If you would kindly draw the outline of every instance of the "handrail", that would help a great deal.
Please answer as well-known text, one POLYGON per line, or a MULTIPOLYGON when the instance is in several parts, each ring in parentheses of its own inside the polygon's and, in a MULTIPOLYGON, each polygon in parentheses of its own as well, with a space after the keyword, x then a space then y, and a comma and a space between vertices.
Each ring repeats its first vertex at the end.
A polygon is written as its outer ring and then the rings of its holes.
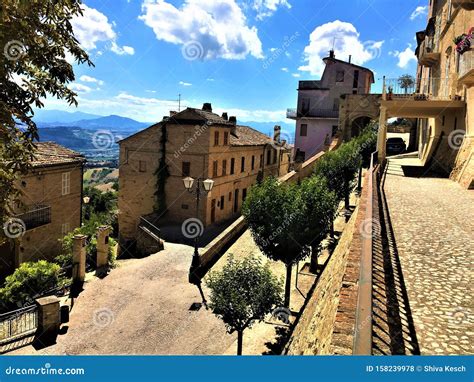
POLYGON ((374 184, 374 180, 378 166, 378 152, 376 151, 371 154, 371 160, 368 179, 368 188, 364 221, 364 231, 372 233, 368 235, 361 235, 361 259, 357 301, 354 340, 353 347, 353 354, 362 355, 372 355, 372 257, 372 253, 374 226, 373 208, 374 194, 374 185, 377 187, 377 182, 374 184))

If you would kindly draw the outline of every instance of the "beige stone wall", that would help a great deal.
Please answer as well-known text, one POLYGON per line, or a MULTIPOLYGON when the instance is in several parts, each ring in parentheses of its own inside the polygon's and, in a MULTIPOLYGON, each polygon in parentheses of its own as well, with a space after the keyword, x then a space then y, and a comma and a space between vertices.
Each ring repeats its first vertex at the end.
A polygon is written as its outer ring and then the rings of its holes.
POLYGON ((372 119, 378 120, 380 112, 380 106, 381 94, 364 94, 356 95, 349 94, 341 96, 339 111, 339 129, 345 142, 352 138, 352 125, 355 120, 361 117, 368 117, 372 119))
MULTIPOLYGON (((459 82, 459 64, 460 56, 456 51, 453 41, 455 37, 467 32, 474 24, 474 11, 455 6, 449 7, 449 1, 442 1, 434 2, 430 9, 430 17, 437 16, 437 31, 434 37, 436 49, 440 54, 440 62, 432 67, 420 67, 421 77, 425 79, 432 78, 438 78, 438 94, 447 96, 451 98, 458 97, 464 98, 466 105, 466 110, 448 111, 441 114, 436 118, 427 119, 427 125, 429 129, 429 140, 420 155, 421 159, 425 161, 433 155, 435 159, 435 163, 449 174, 451 171, 450 177, 467 187, 472 183, 474 170, 472 159, 472 142, 474 135, 474 87, 459 82), (460 148, 449 141, 449 134, 456 130, 465 131, 465 139, 460 148)), ((423 143, 423 133, 420 127, 419 132, 420 147, 423 143)))
POLYGON ((155 204, 156 176, 154 175, 159 163, 159 155, 158 150, 160 146, 161 129, 156 125, 142 131, 139 135, 132 136, 120 144, 119 173, 119 183, 118 204, 119 212, 118 219, 121 237, 128 238, 134 238, 140 216, 147 214, 152 212, 155 204), (140 172, 140 160, 143 164, 140 172))
POLYGON ((25 205, 41 204, 51 206, 51 223, 29 230, 21 238, 19 247, 19 255, 16 265, 26 261, 34 261, 42 259, 53 260, 59 253, 61 248, 59 240, 67 233, 62 230, 68 228, 62 225, 68 225, 69 232, 80 226, 81 213, 82 179, 82 166, 77 164, 72 166, 57 166, 40 169, 35 169, 21 180, 19 187, 23 194, 21 199, 25 205), (62 174, 70 172, 70 193, 62 196, 62 174))

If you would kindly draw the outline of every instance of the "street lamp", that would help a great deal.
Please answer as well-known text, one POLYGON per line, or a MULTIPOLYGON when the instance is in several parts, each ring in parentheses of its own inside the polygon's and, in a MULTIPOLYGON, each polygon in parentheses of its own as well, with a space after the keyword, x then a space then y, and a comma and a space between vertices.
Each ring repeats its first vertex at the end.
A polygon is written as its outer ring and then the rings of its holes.
MULTIPOLYGON (((196 202, 196 217, 199 221, 199 206, 201 195, 204 195, 208 193, 212 190, 214 183, 213 179, 209 179, 203 180, 201 177, 196 180, 191 177, 187 177, 183 179, 183 183, 186 190, 195 196, 196 202)), ((198 286, 202 295, 202 291, 200 287, 201 282, 195 271, 199 267, 200 263, 200 258, 198 250, 199 238, 202 234, 202 232, 198 232, 194 235, 194 251, 191 266, 189 272, 189 282, 198 286)), ((203 295, 204 302, 205 300, 203 295)))

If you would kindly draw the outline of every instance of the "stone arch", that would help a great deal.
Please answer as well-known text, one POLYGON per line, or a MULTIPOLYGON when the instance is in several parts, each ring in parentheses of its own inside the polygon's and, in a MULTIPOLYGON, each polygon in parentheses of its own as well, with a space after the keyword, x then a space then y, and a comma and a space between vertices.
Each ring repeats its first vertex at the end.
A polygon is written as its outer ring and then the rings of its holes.
POLYGON ((365 115, 354 118, 351 123, 351 137, 357 137, 362 131, 375 117, 365 115))

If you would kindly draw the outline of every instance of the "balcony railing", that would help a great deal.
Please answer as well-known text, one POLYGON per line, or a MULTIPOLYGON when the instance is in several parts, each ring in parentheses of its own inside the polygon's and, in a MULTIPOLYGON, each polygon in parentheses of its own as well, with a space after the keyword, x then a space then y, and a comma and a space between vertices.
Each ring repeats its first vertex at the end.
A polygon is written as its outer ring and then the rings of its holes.
POLYGON ((418 57, 419 63, 422 65, 430 67, 438 63, 440 59, 440 54, 438 51, 435 41, 433 37, 426 37, 424 41, 420 45, 418 57))
POLYGON ((36 205, 31 207, 27 212, 20 214, 16 215, 15 217, 22 220, 25 225, 27 231, 28 230, 42 226, 51 223, 51 207, 44 205, 36 205))
POLYGON ((474 84, 474 49, 470 48, 472 49, 468 51, 463 53, 459 58, 459 82, 467 84, 474 84))
POLYGON ((454 77, 450 76, 442 78, 420 78, 411 80, 391 79, 384 78, 383 87, 383 100, 387 101, 392 100, 408 99, 421 101, 432 100, 461 100, 460 96, 456 95, 454 86, 456 82, 454 77))
POLYGON ((327 109, 313 109, 302 111, 298 111, 295 109, 287 109, 287 118, 291 119, 302 118, 338 118, 339 114, 339 110, 327 109))

